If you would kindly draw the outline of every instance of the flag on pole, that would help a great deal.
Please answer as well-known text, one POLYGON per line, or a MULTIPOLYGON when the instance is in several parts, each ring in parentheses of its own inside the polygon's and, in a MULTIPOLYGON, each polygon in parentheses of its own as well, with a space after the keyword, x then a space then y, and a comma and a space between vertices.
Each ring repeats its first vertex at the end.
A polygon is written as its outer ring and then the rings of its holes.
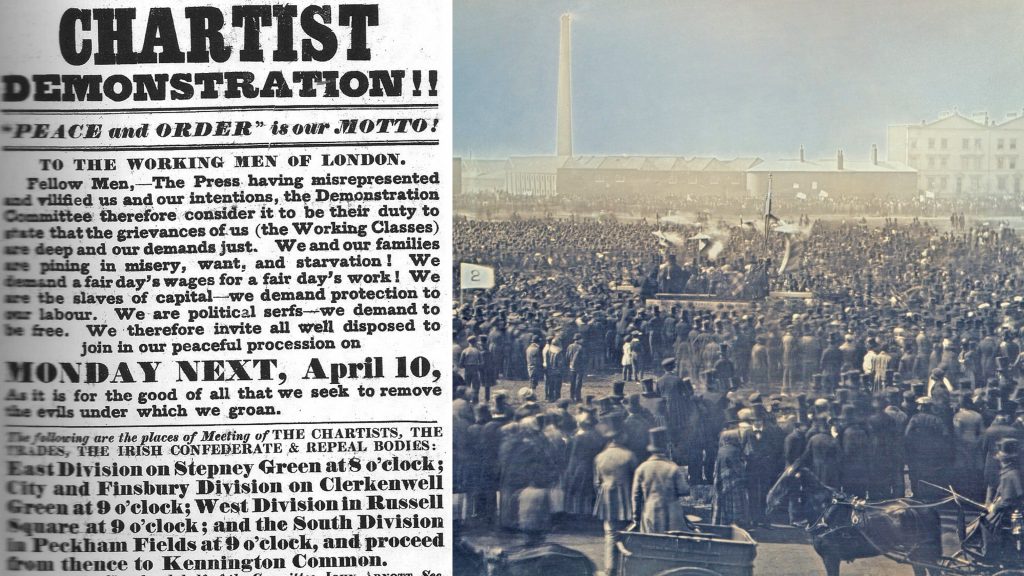
POLYGON ((460 263, 460 289, 486 289, 493 288, 495 284, 494 268, 492 267, 467 263, 460 263))
POLYGON ((804 250, 803 239, 794 234, 787 234, 785 240, 785 247, 783 256, 778 271, 779 274, 783 274, 796 271, 802 268, 803 264, 803 254, 804 250))

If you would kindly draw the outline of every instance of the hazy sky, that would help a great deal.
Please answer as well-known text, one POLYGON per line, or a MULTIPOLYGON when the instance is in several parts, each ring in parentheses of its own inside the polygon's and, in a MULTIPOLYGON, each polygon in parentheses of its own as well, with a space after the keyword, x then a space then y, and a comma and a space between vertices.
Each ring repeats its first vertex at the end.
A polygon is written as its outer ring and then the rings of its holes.
POLYGON ((935 119, 941 111, 956 108, 963 114, 986 109, 996 121, 1024 107, 1024 0, 709 0, 699 1, 583 0, 454 0, 455 153, 475 157, 554 153, 559 14, 574 13, 573 34, 574 154, 646 154, 795 157, 801 143, 812 158, 831 156, 842 146, 848 159, 866 159, 873 142, 884 152, 886 125, 935 119))

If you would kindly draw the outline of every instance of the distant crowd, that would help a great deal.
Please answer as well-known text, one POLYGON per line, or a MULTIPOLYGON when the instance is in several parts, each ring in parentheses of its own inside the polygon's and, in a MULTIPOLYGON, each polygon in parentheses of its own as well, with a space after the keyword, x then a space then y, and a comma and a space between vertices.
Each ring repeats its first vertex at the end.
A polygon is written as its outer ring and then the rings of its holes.
MULTIPOLYGON (((995 498, 1000 472, 996 446, 1003 437, 1024 438, 1021 341, 1024 322, 1024 245, 1010 228, 957 225, 945 232, 917 221, 892 218, 877 228, 858 221, 816 222, 790 240, 790 264, 781 272, 777 265, 786 240, 773 233, 766 249, 763 232, 741 224, 714 226, 719 247, 713 259, 682 246, 664 246, 652 232, 666 229, 684 237, 709 228, 579 219, 547 219, 455 222, 455 260, 496 266, 498 282, 494 289, 466 294, 454 311, 455 477, 460 519, 541 535, 554 517, 596 518, 605 523, 610 539, 629 521, 660 529, 665 518, 686 522, 681 509, 650 502, 681 502, 686 493, 710 494, 715 523, 766 526, 765 494, 787 464, 800 463, 824 483, 850 494, 878 499, 907 495, 933 501, 944 494, 931 486, 951 486, 980 501, 995 498), (811 298, 724 299, 708 307, 685 302, 649 305, 642 290, 645 282, 663 283, 667 269, 687 271, 688 280, 723 286, 747 285, 766 261, 770 289, 810 291, 811 298), (651 460, 670 483, 644 484, 638 471, 651 460)), ((801 525, 809 520, 804 503, 794 497, 785 520, 801 525)))

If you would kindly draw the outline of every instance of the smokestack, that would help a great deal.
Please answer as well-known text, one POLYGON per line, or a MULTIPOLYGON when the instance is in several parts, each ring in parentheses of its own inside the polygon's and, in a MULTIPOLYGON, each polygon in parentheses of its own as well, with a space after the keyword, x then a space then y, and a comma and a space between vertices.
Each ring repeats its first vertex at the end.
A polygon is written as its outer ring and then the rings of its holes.
POLYGON ((841 149, 839 149, 837 153, 837 170, 841 170, 840 171, 844 169, 844 162, 843 153, 841 149))
POLYGON ((557 102, 557 156, 572 156, 572 106, 571 73, 571 15, 567 13, 561 16, 560 23, 559 64, 557 102))
POLYGON ((878 165, 878 149, 876 144, 872 145, 871 153, 871 157, 873 165, 878 165))
POLYGON ((803 146, 801 144, 799 151, 799 160, 801 163, 805 162, 805 151, 803 146))

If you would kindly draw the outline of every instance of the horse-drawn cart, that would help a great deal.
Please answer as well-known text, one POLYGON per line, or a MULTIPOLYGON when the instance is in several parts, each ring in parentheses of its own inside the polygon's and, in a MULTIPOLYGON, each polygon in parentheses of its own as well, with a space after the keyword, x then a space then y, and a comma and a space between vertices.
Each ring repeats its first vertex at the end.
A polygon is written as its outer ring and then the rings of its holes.
POLYGON ((757 543, 746 531, 734 526, 722 526, 703 524, 696 524, 697 531, 674 532, 666 534, 654 534, 631 532, 620 532, 619 551, 619 575, 624 576, 752 576, 757 543))

